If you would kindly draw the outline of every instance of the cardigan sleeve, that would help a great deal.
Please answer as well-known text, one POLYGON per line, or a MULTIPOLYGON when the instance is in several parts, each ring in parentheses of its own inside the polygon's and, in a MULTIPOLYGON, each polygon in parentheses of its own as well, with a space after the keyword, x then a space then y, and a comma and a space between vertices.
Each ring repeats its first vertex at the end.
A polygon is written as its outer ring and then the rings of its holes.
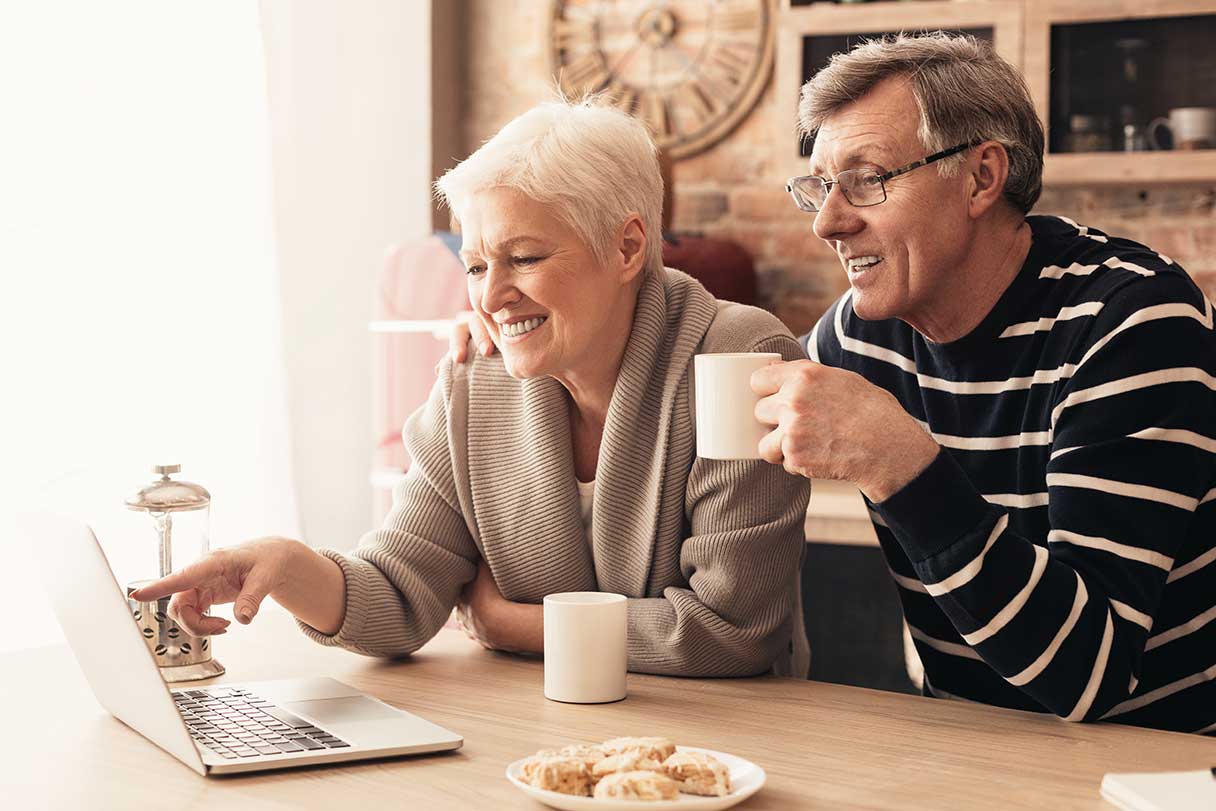
MULTIPOLYGON (((697 458, 690 472, 686 492, 687 535, 680 549, 680 566, 688 587, 667 587, 661 598, 642 598, 629 600, 629 668, 634 671, 687 676, 744 676, 766 672, 780 655, 790 653, 793 612, 802 610, 795 604, 796 584, 805 547, 804 524, 810 489, 809 481, 761 460, 712 460, 697 458)), ((796 341, 787 335, 775 335, 748 347, 751 351, 780 353, 787 361, 804 358, 796 341)))
POLYGON ((348 555, 329 549, 317 550, 340 566, 346 583, 346 609, 344 621, 338 632, 330 637, 301 622, 301 629, 317 642, 375 656, 398 656, 412 653, 436 635, 450 614, 462 586, 475 577, 479 555, 460 509, 454 477, 448 430, 448 405, 453 389, 453 366, 446 362, 427 402, 406 421, 403 436, 412 464, 406 478, 394 488, 393 505, 381 528, 364 535, 357 550, 348 555))

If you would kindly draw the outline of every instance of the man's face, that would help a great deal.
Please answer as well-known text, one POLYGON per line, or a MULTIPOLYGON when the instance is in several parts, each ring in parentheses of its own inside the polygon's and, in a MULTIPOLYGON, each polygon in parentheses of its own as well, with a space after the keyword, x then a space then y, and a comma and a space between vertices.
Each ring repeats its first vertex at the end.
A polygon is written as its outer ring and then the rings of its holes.
MULTIPOLYGON (((884 182, 887 200, 875 206, 854 207, 835 186, 814 219, 813 232, 836 251, 853 289, 852 306, 860 317, 870 320, 898 318, 918 328, 927 326, 935 303, 952 294, 951 282, 967 250, 971 237, 967 206, 967 174, 964 169, 948 180, 939 177, 936 163, 884 182)), ((910 86, 903 77, 892 77, 877 84, 870 92, 831 115, 819 129, 810 161, 810 174, 833 180, 843 170, 870 167, 881 173, 927 157, 917 133, 921 117, 910 86)))

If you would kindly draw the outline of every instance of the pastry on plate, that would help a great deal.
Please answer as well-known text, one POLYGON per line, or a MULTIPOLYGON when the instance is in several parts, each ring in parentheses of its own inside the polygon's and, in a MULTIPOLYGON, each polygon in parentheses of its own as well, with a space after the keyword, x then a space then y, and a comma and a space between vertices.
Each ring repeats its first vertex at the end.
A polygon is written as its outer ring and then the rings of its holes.
POLYGON ((591 773, 583 759, 571 756, 538 754, 527 760, 520 766, 524 781, 535 788, 567 794, 582 796, 592 796, 592 782, 591 773))
POLYGON ((706 796, 723 796, 730 793, 731 789, 729 771, 725 765, 712 756, 700 752, 680 751, 672 754, 662 763, 662 771, 677 783, 682 793, 706 796))
POLYGON ((638 750, 630 750, 630 751, 609 755, 601 759, 591 767, 593 783, 598 781, 610 774, 621 772, 636 771, 661 771, 661 764, 652 757, 648 757, 638 750))
POLYGON ((599 762, 605 758, 607 754, 603 748, 597 744, 571 744, 563 747, 556 753, 563 756, 581 758, 590 770, 599 762))
POLYGON ((675 751, 675 743, 664 737, 651 736, 647 737, 620 737, 606 741, 601 745, 608 754, 632 752, 637 750, 643 758, 647 758, 660 764, 675 751))
POLYGON ((595 786, 594 797, 598 799, 658 801, 678 799, 679 791, 675 781, 663 774, 653 771, 638 770, 612 773, 601 779, 595 786))

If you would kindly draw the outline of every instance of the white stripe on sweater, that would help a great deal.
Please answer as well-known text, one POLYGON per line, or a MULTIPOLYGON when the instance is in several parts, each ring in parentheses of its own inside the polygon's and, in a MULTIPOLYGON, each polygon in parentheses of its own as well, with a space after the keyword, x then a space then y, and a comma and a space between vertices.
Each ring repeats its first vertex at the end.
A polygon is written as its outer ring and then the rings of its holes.
POLYGON ((983 498, 990 503, 1012 508, 1026 509, 1047 506, 1049 502, 1049 495, 1046 491, 1041 493, 1017 494, 982 494, 983 498))
POLYGON ((1104 383, 1088 388, 1074 391, 1054 407, 1051 414, 1051 427, 1054 432, 1061 413, 1066 409, 1074 406, 1156 386, 1180 383, 1198 383, 1216 391, 1216 378, 1201 369, 1194 367, 1180 367, 1163 369, 1138 374, 1104 383))
POLYGON ((1174 559, 1153 550, 1119 543, 1105 538, 1084 535, 1066 530, 1053 529, 1049 531, 1047 539, 1049 544, 1062 543, 1106 552, 1125 559, 1147 564, 1169 572, 1174 559))
POLYGON ((975 451, 982 451, 1012 449, 1023 447, 1049 445, 1052 440, 1051 431, 1040 431, 1001 436, 971 437, 943 434, 931 432, 932 437, 942 446, 957 449, 975 451))
POLYGON ((888 570, 895 583, 906 590, 919 593, 928 593, 923 583, 918 579, 908 577, 898 574, 888 565, 888 570))
POLYGON ((943 653, 960 657, 982 661, 980 655, 968 646, 935 638, 928 635, 914 626, 909 625, 909 632, 912 637, 933 649, 943 653))
POLYGON ((1020 673, 1006 679, 1011 684, 1015 686, 1024 686, 1038 676, 1051 662, 1064 641, 1075 626, 1088 599, 1087 590, 1079 575, 1074 572, 1076 579, 1076 588, 1073 605, 1068 616, 1052 641, 1038 658, 1020 673))
POLYGON ((1116 705, 1101 717, 1104 719, 1134 711, 1189 688, 1209 681, 1216 677, 1216 663, 1206 669, 1116 705))
POLYGON ((1072 712, 1065 717, 1065 721, 1076 722, 1083 720, 1089 711, 1103 679, 1108 661, 1113 639, 1113 623, 1108 609, 1106 613, 1106 621, 1103 635, 1089 680, 1072 712))
POLYGON ((1160 488, 1074 473, 1049 473, 1046 477, 1048 487, 1070 487, 1126 496, 1159 503, 1193 512, 1199 504, 1199 499, 1160 488))
POLYGON ((1110 598, 1109 602, 1114 609, 1117 615, 1142 627, 1147 631, 1151 629, 1154 618, 1120 601, 1110 598))
POLYGON ((1020 611, 1028 601, 1046 568, 1049 556, 1045 548, 1036 545, 1034 549, 1035 559, 1027 584, 1011 599, 1009 603, 984 626, 975 632, 961 635, 970 646, 976 646, 994 635, 1006 626, 1020 611))
POLYGON ((1078 235, 1101 243, 1105 243, 1109 240, 1106 236, 1099 234, 1091 234, 1088 227, 1079 225, 1076 221, 1061 215, 1055 215, 1056 218, 1066 223, 1078 231, 1078 235))
POLYGON ((817 320, 808 339, 808 345, 807 347, 809 359, 818 364, 820 361, 817 345, 818 330, 821 322, 817 320))
POLYGON ((1216 439, 1185 429, 1171 429, 1160 427, 1150 427, 1127 435, 1130 438, 1146 440, 1154 440, 1188 445, 1210 453, 1216 453, 1216 439))
POLYGON ((984 547, 974 559, 945 579, 932 584, 925 584, 928 594, 934 597, 939 597, 952 591, 971 581, 982 569, 985 557, 994 544, 996 540, 1008 526, 1008 514, 1002 514, 992 529, 984 547))
POLYGON ((1213 606, 1182 625, 1176 626, 1151 637, 1147 641, 1144 649, 1146 652, 1188 635, 1200 629, 1216 618, 1216 606, 1213 606))
POLYGON ((1115 337, 1125 331, 1135 326, 1154 321, 1177 317, 1195 320, 1210 331, 1213 327, 1213 313, 1211 304, 1205 297, 1203 314, 1190 304, 1175 302, 1149 306, 1136 311, 1091 346, 1085 353, 1077 365, 1082 365, 1115 337))
POLYGON ((1043 268, 1039 275, 1039 279, 1060 279, 1067 275, 1085 276, 1103 268, 1128 270, 1141 276, 1150 277, 1156 275, 1156 272, 1113 256, 1106 259, 1099 264, 1091 265, 1076 263, 1066 267, 1060 266, 1050 266, 1043 268))
POLYGON ((1195 572, 1216 561, 1216 547, 1214 547, 1203 554, 1185 564, 1174 569, 1170 572, 1167 578, 1167 584, 1174 582, 1195 572))
POLYGON ((998 337, 1003 338, 1031 335, 1037 332, 1049 331, 1057 322, 1070 320, 1081 317, 1098 315, 1104 304, 1100 301, 1092 301, 1069 307, 1064 307, 1059 310, 1056 316, 1039 318, 1035 321, 1021 322, 1013 324, 1006 328, 998 337))

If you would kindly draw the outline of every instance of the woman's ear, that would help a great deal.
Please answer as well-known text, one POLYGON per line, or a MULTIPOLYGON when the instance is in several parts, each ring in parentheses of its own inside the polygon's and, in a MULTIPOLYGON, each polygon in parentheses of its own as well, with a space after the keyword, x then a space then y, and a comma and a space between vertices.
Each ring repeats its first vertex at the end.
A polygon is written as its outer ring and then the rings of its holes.
POLYGON ((969 212, 972 217, 977 219, 986 213, 1002 198, 1009 171, 1008 155, 1004 145, 991 141, 983 143, 978 149, 979 162, 971 166, 971 188, 969 198, 969 212))
POLYGON ((628 283, 637 277, 645 267, 648 239, 645 226, 640 216, 636 213, 631 213, 623 224, 619 232, 618 245, 618 251, 622 261, 621 272, 621 283, 628 283))

